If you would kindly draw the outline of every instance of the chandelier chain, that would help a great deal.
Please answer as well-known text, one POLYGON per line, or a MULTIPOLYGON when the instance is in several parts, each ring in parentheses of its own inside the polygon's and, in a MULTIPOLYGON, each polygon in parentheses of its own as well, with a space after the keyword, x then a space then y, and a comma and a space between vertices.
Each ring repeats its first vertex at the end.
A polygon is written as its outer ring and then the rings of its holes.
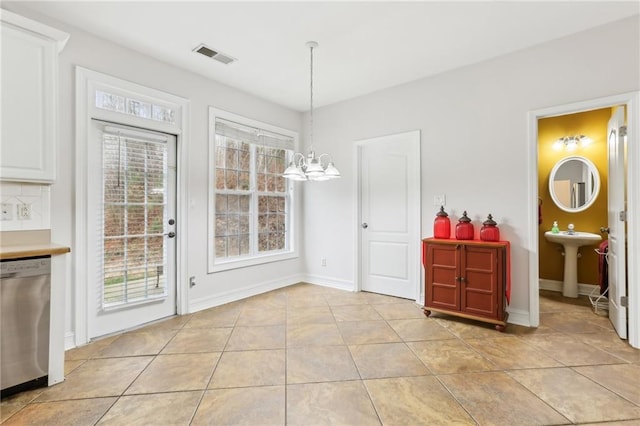
POLYGON ((312 45, 310 48, 310 149, 313 150, 313 52, 314 48, 312 45))
POLYGON ((283 174, 283 177, 295 181, 322 181, 340 178, 341 174, 335 166, 330 155, 326 153, 316 156, 313 146, 314 82, 314 60, 313 49, 319 45, 314 41, 310 41, 306 44, 310 51, 310 91, 309 130, 309 151, 307 155, 300 152, 295 152, 283 174))

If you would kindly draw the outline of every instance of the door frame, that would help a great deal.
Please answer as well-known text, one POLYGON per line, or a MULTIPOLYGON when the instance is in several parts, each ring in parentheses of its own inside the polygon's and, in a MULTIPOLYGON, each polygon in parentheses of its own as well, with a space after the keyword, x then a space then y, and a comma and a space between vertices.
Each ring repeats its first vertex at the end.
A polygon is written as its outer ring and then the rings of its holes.
POLYGON ((361 158, 362 147, 377 140, 388 137, 406 135, 415 135, 417 138, 417 156, 419 177, 415 193, 409 195, 413 197, 418 206, 417 211, 410 215, 419 231, 419 235, 415 236, 420 239, 413 248, 413 257, 417 260, 415 268, 418 270, 416 274, 419 279, 415 289, 415 300, 418 304, 422 298, 423 294, 422 290, 424 281, 423 271, 421 267, 421 241, 422 235, 421 212, 422 208, 421 191, 421 130, 411 131, 389 134, 357 140, 354 145, 354 169, 356 172, 354 182, 354 188, 355 220, 354 269, 355 282, 352 290, 358 292, 362 291, 362 253, 360 245, 362 238, 362 229, 360 225, 362 217, 361 198, 361 169, 362 165, 361 158))
POLYGON ((531 111, 528 115, 529 173, 529 184, 528 203, 529 221, 529 325, 536 328, 539 324, 539 244, 537 219, 538 211, 538 119, 571 114, 596 109, 612 107, 616 105, 625 105, 627 109, 627 153, 628 163, 626 179, 627 183, 627 223, 628 309, 628 340, 631 347, 640 348, 640 203, 640 162, 640 91, 636 91, 531 111))
POLYGON ((76 107, 75 122, 75 223, 73 277, 74 301, 72 327, 73 336, 67 336, 65 348, 82 345, 89 342, 88 317, 89 300, 86 286, 78 284, 88 282, 87 257, 87 167, 87 150, 86 145, 90 138, 91 120, 94 119, 176 135, 176 162, 177 166, 176 181, 176 284, 176 311, 178 315, 188 313, 188 301, 189 279, 186 264, 188 243, 187 238, 188 163, 189 117, 189 100, 164 92, 81 67, 75 66, 75 103, 76 107), (175 123, 166 123, 101 109, 95 107, 95 88, 104 88, 127 93, 134 97, 157 102, 174 110, 176 118, 175 123))

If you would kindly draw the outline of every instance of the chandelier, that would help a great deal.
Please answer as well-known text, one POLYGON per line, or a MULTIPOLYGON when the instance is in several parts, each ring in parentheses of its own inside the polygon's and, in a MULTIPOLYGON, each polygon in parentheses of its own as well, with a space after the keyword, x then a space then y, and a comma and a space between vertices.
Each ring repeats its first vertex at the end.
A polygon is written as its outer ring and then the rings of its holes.
POLYGON ((283 177, 297 181, 321 181, 333 179, 341 177, 341 174, 335 166, 330 155, 325 153, 317 156, 313 148, 313 50, 318 47, 318 43, 314 41, 310 41, 305 44, 310 50, 310 126, 309 124, 310 148, 307 156, 297 151, 293 156, 288 166, 284 172, 283 177))

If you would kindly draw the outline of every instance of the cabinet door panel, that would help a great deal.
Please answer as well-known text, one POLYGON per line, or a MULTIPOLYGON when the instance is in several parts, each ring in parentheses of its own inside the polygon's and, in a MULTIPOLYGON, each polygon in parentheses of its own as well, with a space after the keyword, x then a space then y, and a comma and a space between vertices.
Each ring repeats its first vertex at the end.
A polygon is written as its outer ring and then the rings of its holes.
POLYGON ((426 275, 427 285, 425 291, 426 301, 426 305, 431 307, 452 310, 460 310, 460 293, 459 284, 456 278, 459 277, 459 272, 458 251, 455 246, 449 245, 427 245, 426 256, 426 275))
POLYGON ((2 25, 2 46, 1 51, 2 71, 1 75, 2 85, 1 109, 2 113, 1 139, 2 143, 2 156, 0 160, 0 178, 10 180, 49 182, 55 180, 55 140, 56 136, 55 109, 55 85, 57 84, 56 49, 53 42, 21 29, 8 25, 2 25))
POLYGON ((496 248, 478 247, 466 246, 463 250, 462 261, 462 275, 465 277, 462 288, 462 293, 461 310, 466 313, 494 318, 498 318, 498 304, 496 296, 500 292, 499 285, 501 274, 501 263, 499 257, 500 249, 496 248))

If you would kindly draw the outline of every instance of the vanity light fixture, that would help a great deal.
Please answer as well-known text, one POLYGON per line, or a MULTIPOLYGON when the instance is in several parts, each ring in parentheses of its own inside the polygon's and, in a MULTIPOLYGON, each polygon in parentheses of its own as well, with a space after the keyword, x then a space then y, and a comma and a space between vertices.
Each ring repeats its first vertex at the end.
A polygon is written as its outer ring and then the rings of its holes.
POLYGON ((553 147, 555 150, 559 150, 564 149, 570 152, 576 150, 579 146, 584 147, 588 145, 592 142, 591 138, 583 135, 577 135, 573 136, 565 136, 561 138, 554 142, 553 147))
POLYGON ((283 177, 293 180, 300 181, 321 181, 340 178, 341 174, 335 166, 331 157, 329 154, 324 153, 316 157, 313 145, 313 50, 318 47, 318 43, 314 41, 310 41, 305 44, 310 50, 310 123, 309 127, 310 145, 310 150, 306 156, 298 151, 294 154, 290 163, 284 172, 283 177))

